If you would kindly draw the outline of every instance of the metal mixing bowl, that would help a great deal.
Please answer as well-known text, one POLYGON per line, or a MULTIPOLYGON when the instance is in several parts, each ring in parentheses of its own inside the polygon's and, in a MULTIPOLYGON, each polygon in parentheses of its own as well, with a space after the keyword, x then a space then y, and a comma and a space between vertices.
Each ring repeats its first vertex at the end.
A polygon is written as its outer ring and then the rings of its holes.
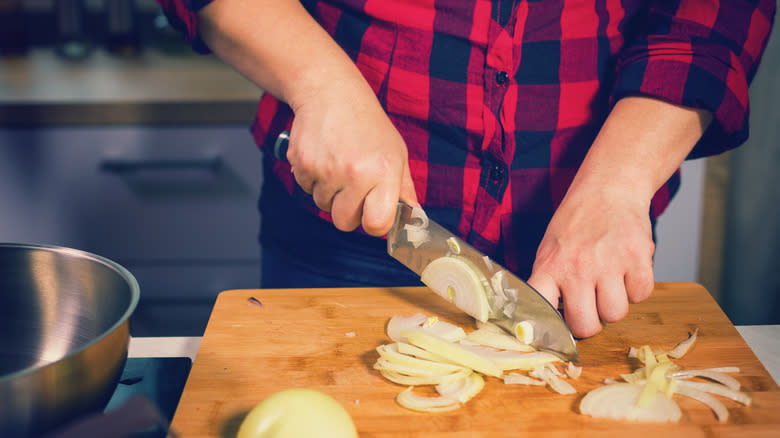
POLYGON ((85 414, 103 409, 114 391, 126 360, 129 341, 129 318, 139 301, 139 287, 132 274, 118 264, 99 256, 67 248, 37 245, 0 243, 0 438, 37 435, 85 414))

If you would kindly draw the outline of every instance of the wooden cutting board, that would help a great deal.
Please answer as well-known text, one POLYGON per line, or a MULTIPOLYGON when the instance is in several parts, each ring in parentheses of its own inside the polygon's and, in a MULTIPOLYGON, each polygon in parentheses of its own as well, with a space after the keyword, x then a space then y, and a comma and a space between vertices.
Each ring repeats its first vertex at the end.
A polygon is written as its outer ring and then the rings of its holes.
POLYGON ((753 436, 780 437, 780 389, 703 286, 692 283, 658 283, 652 297, 644 303, 632 305, 628 316, 619 323, 610 324, 598 335, 577 343, 584 368, 580 379, 572 382, 579 392, 565 397, 542 387, 506 385, 496 378, 488 378, 484 390, 460 410, 434 414, 421 414, 401 408, 393 399, 403 388, 384 379, 371 367, 378 356, 374 348, 389 341, 384 331, 387 320, 394 315, 409 315, 420 312, 472 329, 473 320, 425 288, 358 288, 291 290, 229 290, 219 295, 172 423, 173 429, 182 437, 233 437, 247 411, 274 392, 293 387, 314 388, 328 393, 344 405, 353 418, 361 437, 571 437, 636 436, 676 437, 753 436), (739 366, 742 372, 737 377, 754 401, 749 408, 722 398, 731 413, 728 424, 719 424, 708 407, 693 400, 677 397, 684 414, 679 424, 643 424, 595 419, 576 413, 581 397, 609 377, 614 378, 633 369, 626 357, 627 347, 647 344, 655 348, 671 348, 696 327, 701 331, 693 349, 677 363, 685 368, 696 369, 719 366, 739 366))

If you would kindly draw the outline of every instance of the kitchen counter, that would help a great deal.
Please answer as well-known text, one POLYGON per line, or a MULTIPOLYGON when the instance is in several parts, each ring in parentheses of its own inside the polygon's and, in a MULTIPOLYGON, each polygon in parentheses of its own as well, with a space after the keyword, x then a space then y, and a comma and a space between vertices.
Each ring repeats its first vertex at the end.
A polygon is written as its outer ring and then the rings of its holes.
MULTIPOLYGON (((759 325, 757 326, 736 326, 738 331, 776 382, 780 382, 780 331, 780 325, 759 325)), ((140 338, 131 338, 129 353, 129 357, 190 357, 194 362, 201 341, 201 337, 144 337, 140 338)))
POLYGON ((173 55, 150 49, 135 57, 115 57, 99 49, 86 59, 79 61, 69 61, 58 58, 50 49, 34 49, 27 56, 16 58, 4 58, 0 64, 0 126, 127 124, 250 123, 262 90, 212 55, 203 56, 192 53, 173 55))

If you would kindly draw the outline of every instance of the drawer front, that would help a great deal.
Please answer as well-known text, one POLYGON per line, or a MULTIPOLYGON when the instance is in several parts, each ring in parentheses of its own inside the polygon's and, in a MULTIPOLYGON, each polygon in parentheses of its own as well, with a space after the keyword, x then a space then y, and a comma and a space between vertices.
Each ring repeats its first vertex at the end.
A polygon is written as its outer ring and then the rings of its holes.
POLYGON ((258 259, 257 234, 259 220, 256 205, 261 177, 261 156, 244 125, 201 128, 134 128, 120 127, 98 128, 56 128, 21 130, 0 130, 0 202, 4 206, 0 221, 0 240, 55 244, 91 251, 122 263, 151 262, 160 260, 197 261, 240 261, 258 259))

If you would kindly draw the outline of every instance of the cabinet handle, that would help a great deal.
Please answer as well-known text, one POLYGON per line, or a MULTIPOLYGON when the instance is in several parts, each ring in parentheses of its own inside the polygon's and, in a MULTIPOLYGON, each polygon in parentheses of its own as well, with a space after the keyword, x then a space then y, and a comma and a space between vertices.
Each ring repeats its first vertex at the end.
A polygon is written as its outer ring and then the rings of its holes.
POLYGON ((119 174, 125 174, 144 171, 192 170, 217 172, 223 164, 222 156, 212 156, 214 157, 169 159, 139 159, 117 158, 107 158, 102 160, 100 164, 100 168, 107 172, 119 174))

